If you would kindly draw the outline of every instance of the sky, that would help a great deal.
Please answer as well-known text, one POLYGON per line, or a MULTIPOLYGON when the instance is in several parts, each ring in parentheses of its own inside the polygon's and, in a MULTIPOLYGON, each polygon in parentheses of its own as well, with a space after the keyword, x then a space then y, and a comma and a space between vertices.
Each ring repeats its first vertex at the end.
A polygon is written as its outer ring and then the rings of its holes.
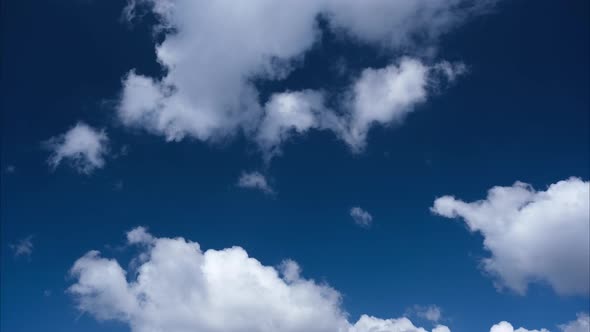
POLYGON ((428 0, 209 1, 201 0, 7 0, 2 2, 1 103, 1 255, 0 330, 8 332, 42 331, 221 332, 449 332, 586 332, 590 331, 590 10, 588 1, 428 0))

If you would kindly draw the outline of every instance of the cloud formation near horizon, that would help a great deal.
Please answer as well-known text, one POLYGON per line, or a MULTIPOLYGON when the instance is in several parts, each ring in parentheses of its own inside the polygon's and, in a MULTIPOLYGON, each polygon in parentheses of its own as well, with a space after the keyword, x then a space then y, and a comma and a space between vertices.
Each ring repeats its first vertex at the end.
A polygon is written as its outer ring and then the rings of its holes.
MULTIPOLYGON (((91 251, 76 261, 70 272, 76 282, 67 291, 75 298, 79 310, 90 314, 100 320, 117 320, 129 325, 133 332, 151 332, 156 331, 179 332, 199 331, 206 332, 276 332, 368 332, 372 331, 395 332, 427 332, 425 328, 416 327, 408 318, 384 319, 363 315, 354 323, 349 322, 348 316, 341 306, 341 296, 339 292, 327 285, 302 277, 300 267, 293 261, 287 260, 277 268, 265 265, 250 256, 240 247, 203 251, 198 243, 179 238, 157 238, 148 233, 144 227, 138 227, 127 233, 128 244, 136 246, 141 251, 135 259, 139 264, 137 270, 125 271, 116 260, 103 258, 98 251, 91 251)), ((442 325, 434 328, 432 332, 449 332, 448 328, 442 325)))
POLYGON ((374 0, 364 2, 327 0, 315 1, 283 1, 279 3, 263 0, 238 3, 234 1, 154 0, 135 0, 130 2, 125 12, 130 20, 139 11, 149 11, 157 17, 159 23, 155 29, 164 37, 156 47, 156 55, 165 72, 163 77, 149 77, 132 70, 123 78, 123 90, 118 109, 118 117, 126 125, 145 129, 174 142, 189 137, 204 141, 216 141, 242 133, 256 143, 267 160, 280 152, 281 143, 295 133, 303 133, 310 129, 330 130, 355 152, 364 149, 368 132, 373 124, 387 125, 397 123, 418 104, 427 100, 430 88, 444 81, 452 81, 465 70, 465 66, 444 61, 427 63, 416 56, 393 57, 390 65, 383 68, 366 68, 338 103, 338 109, 330 109, 325 104, 325 91, 302 90, 276 92, 262 105, 254 80, 282 80, 300 63, 303 56, 318 40, 322 32, 318 25, 318 16, 328 21, 328 29, 347 37, 350 42, 372 45, 391 53, 403 49, 405 54, 432 53, 438 37, 472 16, 484 12, 494 1, 449 0, 445 1, 411 0, 398 1, 374 0))
POLYGON ((457 199, 452 196, 444 196, 436 199, 431 210, 436 214, 449 218, 462 218, 472 232, 479 232, 484 238, 484 247, 491 252, 491 257, 482 260, 485 270, 495 276, 499 286, 506 287, 524 295, 530 282, 546 282, 558 293, 564 295, 589 294, 590 264, 590 240, 588 236, 590 232, 590 183, 577 178, 570 178, 550 185, 546 191, 537 191, 527 184, 519 182, 507 187, 494 187, 488 191, 487 199, 469 203, 457 199))

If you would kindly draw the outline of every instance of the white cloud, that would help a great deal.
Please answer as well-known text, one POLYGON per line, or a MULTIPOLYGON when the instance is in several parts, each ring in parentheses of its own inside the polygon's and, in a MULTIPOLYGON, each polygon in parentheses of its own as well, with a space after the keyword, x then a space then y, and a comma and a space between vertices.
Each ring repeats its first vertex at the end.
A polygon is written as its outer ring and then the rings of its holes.
POLYGON ((269 194, 275 193, 265 177, 260 173, 255 171, 248 173, 243 173, 238 180, 237 186, 242 188, 257 189, 269 194))
POLYGON ((479 1, 477 5, 467 0, 432 1, 426 0, 407 0, 399 1, 375 0, 359 2, 354 0, 284 1, 255 0, 242 3, 228 0, 215 2, 191 0, 132 0, 126 10, 126 16, 130 19, 139 8, 153 12, 160 22, 156 28, 163 36, 162 42, 156 45, 156 55, 165 72, 163 78, 152 78, 130 71, 123 81, 123 89, 118 111, 119 118, 125 125, 143 128, 174 141, 189 137, 205 141, 214 141, 242 133, 259 145, 267 159, 280 152, 280 143, 294 133, 303 133, 312 128, 332 130, 356 151, 363 149, 367 133, 372 123, 386 124, 399 121, 419 102, 426 100, 428 85, 436 83, 431 75, 432 69, 444 73, 452 81, 459 73, 460 68, 445 62, 430 66, 416 59, 407 58, 392 61, 392 65, 381 69, 367 69, 353 88, 350 104, 343 100, 343 109, 335 112, 324 107, 322 93, 306 90, 295 92, 280 92, 271 97, 264 107, 260 104, 258 92, 252 83, 254 79, 279 80, 286 77, 318 39, 321 32, 317 26, 317 17, 323 14, 334 31, 352 36, 354 41, 372 44, 390 50, 431 49, 436 47, 436 38, 461 22, 495 0, 479 1))
POLYGON ((153 236, 149 233, 148 233, 146 228, 141 226, 135 228, 128 232, 127 233, 127 239, 128 243, 133 245, 140 244, 152 244, 155 240, 153 236))
POLYGON ((350 209, 350 215, 353 219, 356 224, 362 227, 370 227, 372 224, 373 219, 370 213, 357 206, 350 209))
POLYGON ((403 58, 398 66, 393 65, 380 69, 365 69, 354 85, 352 93, 350 121, 347 130, 343 135, 346 142, 355 150, 360 150, 364 147, 368 130, 373 123, 387 124, 401 121, 405 115, 411 111, 414 105, 425 100, 426 96, 427 79, 429 68, 416 59, 403 58))
POLYGON ((578 178, 571 178, 551 185, 544 191, 536 191, 529 185, 520 182, 508 187, 494 187, 488 191, 488 195, 486 199, 470 203, 466 203, 451 196, 445 196, 437 199, 431 209, 435 213, 448 218, 463 218, 472 232, 480 232, 484 238, 484 247, 491 252, 491 256, 483 261, 485 270, 497 277, 499 285, 507 287, 521 294, 525 293, 530 282, 547 282, 558 294, 585 294, 589 293, 590 263, 590 240, 588 236, 590 229, 590 208, 589 204, 590 184, 578 178))
POLYGON ((577 319, 568 323, 559 326, 560 330, 563 332, 586 332, 590 331, 590 317, 588 314, 586 314, 582 313, 578 314, 577 319))
POLYGON ((104 131, 99 131, 81 122, 79 122, 64 134, 49 139, 45 144, 52 152, 48 160, 49 165, 54 169, 59 166, 60 163, 65 160, 70 163, 72 167, 81 173, 89 174, 96 169, 104 167, 105 161, 105 156, 108 151, 108 137, 104 131))
POLYGON ((451 330, 446 326, 442 325, 438 325, 431 331, 434 332, 451 332, 451 330))
POLYGON ((428 306, 416 306, 414 307, 417 316, 428 320, 433 322, 437 322, 441 320, 442 316, 442 312, 441 308, 435 305, 432 305, 428 306))
POLYGON ((493 325, 489 332, 550 332, 546 329, 536 330, 530 330, 520 327, 522 328, 514 329, 514 328, 509 322, 503 321, 499 323, 494 325, 493 325))
POLYGON ((312 91, 305 91, 301 92, 290 92, 274 94, 265 106, 265 115, 258 129, 256 139, 261 148, 269 157, 280 152, 279 148, 281 143, 286 140, 294 133, 303 133, 310 129, 320 125, 318 116, 316 114, 321 113, 324 109, 323 97, 320 93, 312 91))
POLYGON ((15 258, 16 257, 22 256, 26 256, 28 257, 32 255, 33 251, 33 243, 32 241, 33 237, 34 236, 30 235, 20 240, 16 243, 14 244, 10 244, 9 247, 13 250, 15 258))
MULTIPOLYGON (((155 238, 142 228, 137 228, 128 233, 128 244, 138 244, 141 252, 136 260, 141 262, 135 273, 127 273, 116 260, 103 258, 97 251, 91 251, 76 261, 70 272, 76 281, 68 290, 74 297, 80 310, 100 320, 118 320, 129 325, 133 332, 187 332, 191 331, 212 332, 276 332, 426 332, 424 328, 415 327, 408 318, 390 319, 380 319, 364 315, 354 324, 349 322, 346 314, 341 307, 341 296, 337 291, 325 284, 301 277, 301 270, 295 261, 286 260, 278 269, 265 265, 250 256, 240 247, 202 251, 198 243, 179 238, 155 238)), ((436 332, 449 331, 438 326, 436 332)))

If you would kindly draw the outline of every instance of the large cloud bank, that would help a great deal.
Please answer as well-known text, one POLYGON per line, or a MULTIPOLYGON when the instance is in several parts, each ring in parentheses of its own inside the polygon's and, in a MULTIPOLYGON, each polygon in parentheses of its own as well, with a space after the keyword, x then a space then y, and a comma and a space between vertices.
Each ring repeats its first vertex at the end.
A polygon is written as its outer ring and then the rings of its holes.
POLYGON ((494 187, 488 191, 487 199, 468 203, 446 195, 435 200, 432 212, 448 218, 462 218, 472 232, 479 232, 483 235, 485 248, 491 252, 491 256, 483 261, 484 268, 498 279, 499 284, 522 294, 526 292, 529 283, 539 281, 550 284, 558 294, 588 294, 590 275, 590 183, 577 178, 570 178, 551 185, 544 191, 536 191, 529 185, 519 182, 507 187, 494 187))
POLYGON ((160 22, 156 28, 164 38, 156 46, 157 57, 165 72, 164 77, 149 77, 131 70, 124 79, 118 114, 124 124, 145 129, 174 141, 189 137, 205 141, 213 141, 242 133, 253 140, 267 157, 280 153, 280 143, 294 133, 302 133, 312 128, 331 130, 356 152, 364 148, 368 130, 374 123, 387 124, 398 122, 419 103, 425 101, 429 94, 429 87, 445 80, 452 80, 464 71, 464 66, 443 61, 429 64, 412 57, 392 59, 391 65, 384 68, 367 68, 350 87, 337 110, 328 109, 324 104, 325 94, 320 91, 281 91, 271 96, 267 102, 261 103, 253 80, 279 80, 286 77, 318 39, 321 33, 317 23, 319 15, 327 20, 329 28, 355 42, 373 45, 393 53, 417 54, 432 53, 438 36, 486 8, 495 1, 448 0, 444 1, 416 0, 390 1, 386 0, 354 1, 321 0, 317 1, 290 0, 286 1, 258 0, 243 2, 230 1, 164 0, 133 0, 125 10, 130 19, 138 11, 151 11, 160 22))
MULTIPOLYGON (((79 309, 101 320, 118 320, 128 324, 133 332, 274 332, 278 331, 287 332, 427 332, 425 328, 416 327, 408 318, 382 319, 364 315, 355 323, 350 323, 346 314, 341 307, 341 295, 329 286, 301 277, 299 265, 288 259, 277 268, 263 265, 239 247, 202 251, 198 243, 179 238, 156 238, 140 227, 127 233, 128 244, 139 248, 140 254, 134 259, 137 269, 127 272, 115 260, 102 258, 97 251, 91 251, 76 261, 70 272, 77 282, 68 289, 75 298, 79 309)), ((450 331, 443 325, 433 328, 435 332, 450 331)))

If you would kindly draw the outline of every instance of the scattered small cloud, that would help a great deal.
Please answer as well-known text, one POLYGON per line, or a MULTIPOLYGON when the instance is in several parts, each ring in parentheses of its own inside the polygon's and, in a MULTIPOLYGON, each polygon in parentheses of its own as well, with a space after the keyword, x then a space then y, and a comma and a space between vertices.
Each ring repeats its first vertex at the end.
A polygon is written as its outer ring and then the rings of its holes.
POLYGON ((123 181, 121 180, 116 181, 113 185, 113 189, 117 191, 121 191, 123 189, 124 185, 123 181))
POLYGON ((52 291, 49 289, 47 289, 43 291, 44 298, 45 297, 50 297, 52 295, 52 291))
POLYGON ((13 165, 7 165, 5 168, 5 173, 8 174, 12 174, 16 172, 16 167, 13 165))
POLYGON ((269 184, 265 176, 258 172, 254 171, 249 173, 243 172, 238 181, 237 186, 243 188, 255 189, 263 191, 264 193, 271 194, 275 193, 271 186, 269 184))
POLYGON ((33 235, 30 235, 18 241, 18 242, 14 244, 10 244, 9 246, 13 251, 15 257, 20 257, 22 256, 29 257, 32 255, 33 251, 33 235))
POLYGON ((79 121, 76 125, 63 134, 49 139, 43 144, 52 152, 48 160, 51 169, 56 169, 65 159, 78 173, 89 174, 96 169, 104 167, 105 161, 105 157, 108 151, 108 144, 109 140, 104 130, 99 131, 79 121))
POLYGON ((442 318, 442 309, 439 307, 435 305, 430 305, 428 306, 414 306, 414 311, 418 317, 428 320, 432 322, 439 322, 442 318))
POLYGON ((353 219, 356 224, 362 227, 367 228, 371 227, 373 220, 373 218, 371 214, 361 208, 357 206, 350 209, 350 215, 353 219))

